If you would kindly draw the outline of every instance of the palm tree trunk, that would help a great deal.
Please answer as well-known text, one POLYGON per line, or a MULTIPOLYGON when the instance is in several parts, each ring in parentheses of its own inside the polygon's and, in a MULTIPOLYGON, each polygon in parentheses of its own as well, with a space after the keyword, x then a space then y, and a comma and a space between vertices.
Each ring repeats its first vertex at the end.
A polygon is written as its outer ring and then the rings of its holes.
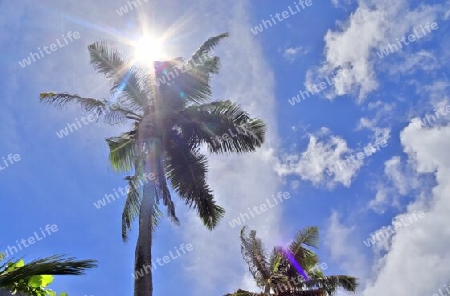
MULTIPOLYGON (((152 219, 154 210, 156 194, 156 184, 154 179, 145 183, 143 189, 143 194, 139 216, 139 232, 135 255, 135 273, 134 296, 152 296, 153 291, 152 278, 152 258, 151 254, 152 242, 152 219)), ((153 174, 157 177, 155 162, 155 147, 149 144, 153 141, 152 140, 144 141, 144 148, 147 153, 144 152, 143 163, 144 172, 148 175, 153 174)))
MULTIPOLYGON (((139 234, 135 254, 135 272, 143 268, 145 273, 143 276, 135 277, 134 296, 152 296, 153 291, 152 278, 152 262, 151 258, 152 238, 152 220, 156 198, 156 184, 159 183, 159 166, 161 162, 162 153, 162 139, 157 137, 154 132, 160 128, 161 116, 158 111, 159 109, 159 87, 154 83, 155 103, 155 112, 149 112, 143 119, 141 123, 140 133, 139 137, 142 142, 139 146, 141 153, 144 152, 143 163, 144 171, 148 176, 152 174, 157 178, 144 184, 143 195, 139 217, 139 234), (153 120, 151 114, 155 117, 153 120)), ((156 70, 152 73, 154 80, 157 74, 156 70)))
POLYGON ((144 185, 143 192, 143 197, 140 209, 139 220, 139 232, 135 255, 135 273, 135 281, 134 296, 152 296, 153 289, 152 282, 152 262, 151 258, 152 236, 152 219, 155 201, 155 186, 154 182, 148 182, 144 185))

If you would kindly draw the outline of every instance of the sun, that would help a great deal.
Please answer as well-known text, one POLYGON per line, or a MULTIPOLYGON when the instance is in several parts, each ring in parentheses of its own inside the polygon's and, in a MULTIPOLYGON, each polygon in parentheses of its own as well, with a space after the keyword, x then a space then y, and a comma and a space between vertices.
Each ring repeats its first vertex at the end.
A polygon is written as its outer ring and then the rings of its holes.
POLYGON ((151 36, 144 36, 137 41, 133 44, 135 49, 134 53, 134 57, 135 61, 143 64, 152 65, 156 61, 164 59, 165 57, 163 42, 161 39, 151 36))

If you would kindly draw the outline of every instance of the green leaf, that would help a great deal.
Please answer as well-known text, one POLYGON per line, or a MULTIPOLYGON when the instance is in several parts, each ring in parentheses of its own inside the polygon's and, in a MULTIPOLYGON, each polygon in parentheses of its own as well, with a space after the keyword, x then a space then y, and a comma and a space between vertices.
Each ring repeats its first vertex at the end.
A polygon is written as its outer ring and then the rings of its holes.
POLYGON ((17 268, 22 267, 25 265, 24 260, 22 259, 13 264, 13 266, 17 268))
POLYGON ((30 278, 28 282, 29 286, 34 287, 45 287, 52 283, 54 279, 55 278, 51 275, 35 275, 31 277, 30 278))
POLYGON ((6 272, 10 272, 19 268, 25 265, 24 260, 22 259, 18 261, 13 263, 14 262, 11 262, 7 263, 7 267, 5 271, 6 272))

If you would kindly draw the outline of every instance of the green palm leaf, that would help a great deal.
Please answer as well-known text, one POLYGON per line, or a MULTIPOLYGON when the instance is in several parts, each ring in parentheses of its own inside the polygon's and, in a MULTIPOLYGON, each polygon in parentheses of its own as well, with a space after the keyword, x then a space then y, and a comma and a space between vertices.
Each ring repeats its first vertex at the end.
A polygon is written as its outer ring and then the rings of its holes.
MULTIPOLYGON (((245 235, 246 227, 243 227, 241 231, 241 246, 243 258, 249 266, 249 269, 259 287, 264 288, 265 293, 253 294, 258 295, 291 296, 302 295, 325 296, 334 295, 339 288, 343 289, 350 292, 355 292, 358 285, 357 279, 353 277, 344 275, 332 276, 323 276, 322 272, 310 272, 307 280, 299 273, 293 265, 282 253, 284 247, 275 247, 272 252, 268 263, 260 240, 256 238, 256 233, 253 229, 248 235, 245 235)), ((317 227, 308 227, 299 231, 294 240, 289 246, 290 251, 294 254, 296 259, 303 269, 307 270, 314 266, 319 260, 316 254, 304 247, 304 246, 317 248, 319 236, 317 227)), ((250 293, 246 291, 238 290, 243 292, 250 293)))
POLYGON ((110 151, 109 155, 110 163, 114 170, 121 172, 129 171, 134 165, 137 156, 136 149, 136 143, 135 138, 136 130, 131 130, 133 131, 126 132, 117 137, 106 138, 110 151))
POLYGON ((166 159, 165 164, 167 177, 175 191, 179 194, 180 198, 184 200, 189 207, 195 209, 207 228, 211 230, 216 226, 224 214, 223 208, 217 205, 214 200, 211 190, 206 182, 207 162, 206 157, 193 150, 173 131, 170 134, 170 138, 173 139, 166 147, 166 159))
POLYGON ((265 125, 260 119, 251 119, 249 115, 241 109, 240 105, 229 101, 220 101, 196 106, 192 106, 187 108, 182 114, 182 120, 180 124, 184 137, 188 138, 192 142, 203 142, 207 144, 210 151, 214 153, 225 153, 229 152, 240 153, 255 151, 257 147, 261 146, 264 140, 265 132, 265 125))
POLYGON ((84 271, 97 266, 95 260, 76 260, 73 258, 65 258, 61 255, 56 255, 45 258, 35 260, 22 266, 6 272, 0 272, 0 287, 8 287, 21 280, 27 280, 31 277, 37 275, 79 275, 84 274, 84 271))

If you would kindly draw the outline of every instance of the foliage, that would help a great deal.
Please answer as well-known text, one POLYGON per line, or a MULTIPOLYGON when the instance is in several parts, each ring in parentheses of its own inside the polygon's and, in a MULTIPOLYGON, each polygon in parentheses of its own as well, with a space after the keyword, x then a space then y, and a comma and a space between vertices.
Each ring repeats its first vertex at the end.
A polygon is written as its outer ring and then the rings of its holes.
POLYGON ((325 276, 321 271, 316 268, 319 263, 319 257, 309 248, 317 248, 319 241, 318 227, 307 227, 299 231, 292 242, 286 247, 278 246, 274 247, 269 257, 260 239, 257 238, 255 229, 247 232, 246 226, 241 229, 241 250, 243 258, 249 266, 249 270, 260 288, 264 289, 264 293, 254 293, 242 290, 241 289, 232 294, 228 294, 225 296, 243 296, 260 295, 289 296, 319 296, 334 295, 339 287, 347 291, 355 292, 358 284, 356 278, 344 275, 330 276, 325 276), (295 261, 308 273, 306 279, 295 267, 291 260, 295 261), (284 253, 290 252, 293 259, 290 260, 284 253))
MULTIPOLYGON (((57 293, 47 287, 52 283, 54 279, 53 275, 78 275, 83 274, 84 270, 91 268, 96 266, 95 261, 91 260, 76 261, 72 258, 65 259, 61 256, 52 256, 46 258, 35 260, 27 264, 21 259, 14 261, 12 260, 0 265, 0 289, 11 291, 13 295, 17 293, 23 293, 30 296, 69 296, 66 292, 57 293)), ((0 253, 0 262, 4 259, 4 255, 0 253)))
MULTIPOLYGON (((110 82, 112 95, 114 102, 64 93, 51 92, 41 93, 40 101, 61 107, 70 104, 78 105, 110 124, 129 122, 131 129, 120 135, 106 139, 110 151, 109 158, 112 168, 119 172, 132 172, 124 179, 128 181, 128 193, 122 214, 122 239, 126 242, 133 222, 139 219, 139 233, 135 257, 135 272, 145 266, 151 266, 151 248, 153 231, 161 215, 158 208, 160 201, 165 206, 168 216, 175 224, 179 223, 170 187, 187 206, 195 211, 207 228, 211 230, 217 226, 225 211, 216 203, 212 190, 207 182, 208 160, 201 147, 205 147, 212 153, 242 153, 254 151, 263 144, 265 133, 265 124, 261 119, 253 118, 237 104, 227 100, 213 100, 210 82, 212 75, 218 73, 220 62, 219 57, 209 55, 213 48, 224 38, 228 37, 228 32, 210 38, 199 47, 187 62, 182 58, 176 58, 168 61, 156 62, 149 68, 137 65, 116 47, 104 42, 95 42, 88 46, 91 65, 110 82)), ((146 276, 135 279, 135 295, 152 295, 151 270, 146 276)))

